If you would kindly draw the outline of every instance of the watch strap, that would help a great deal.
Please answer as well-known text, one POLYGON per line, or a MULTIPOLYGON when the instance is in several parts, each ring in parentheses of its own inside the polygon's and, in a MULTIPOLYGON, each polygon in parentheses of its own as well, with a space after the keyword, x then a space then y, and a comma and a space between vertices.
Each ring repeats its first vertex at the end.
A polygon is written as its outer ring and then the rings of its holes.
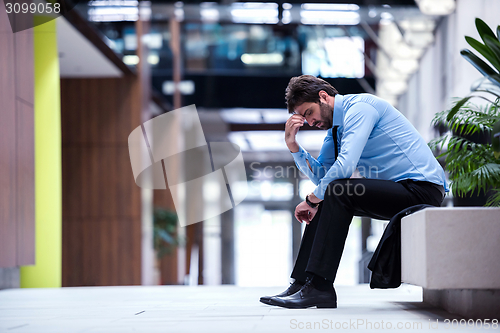
POLYGON ((312 203, 309 199, 309 195, 307 195, 305 199, 306 203, 312 208, 317 208, 319 204, 320 203, 312 203))

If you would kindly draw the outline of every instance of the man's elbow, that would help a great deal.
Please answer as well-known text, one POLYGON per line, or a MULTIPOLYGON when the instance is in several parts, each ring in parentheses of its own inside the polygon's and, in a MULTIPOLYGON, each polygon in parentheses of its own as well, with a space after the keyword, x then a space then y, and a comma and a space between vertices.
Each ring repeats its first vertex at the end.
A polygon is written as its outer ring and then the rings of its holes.
POLYGON ((313 171, 311 166, 309 162, 309 160, 306 160, 308 166, 311 172, 313 171))

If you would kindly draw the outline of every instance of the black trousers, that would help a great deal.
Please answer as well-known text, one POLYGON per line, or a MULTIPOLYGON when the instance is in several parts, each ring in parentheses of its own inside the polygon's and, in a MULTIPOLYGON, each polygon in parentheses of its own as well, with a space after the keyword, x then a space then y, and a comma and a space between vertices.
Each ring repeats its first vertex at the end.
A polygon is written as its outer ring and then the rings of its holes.
POLYGON ((445 194, 442 186, 427 182, 405 180, 398 182, 370 179, 340 179, 330 183, 325 193, 325 197, 312 221, 306 227, 302 239, 299 251, 291 277, 302 282, 313 273, 331 281, 335 279, 347 236, 349 227, 353 216, 364 216, 379 219, 389 220, 392 216, 404 209, 419 204, 427 204, 435 206, 440 206, 445 194))

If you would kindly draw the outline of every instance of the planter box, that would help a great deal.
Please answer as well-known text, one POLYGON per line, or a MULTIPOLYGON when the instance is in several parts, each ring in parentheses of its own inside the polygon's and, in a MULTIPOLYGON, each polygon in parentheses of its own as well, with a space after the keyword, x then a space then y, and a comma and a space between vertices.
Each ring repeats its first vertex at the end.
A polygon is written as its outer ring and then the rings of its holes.
POLYGON ((402 281, 408 283, 424 287, 424 301, 442 307, 451 312, 457 313, 470 318, 480 317, 492 310, 500 314, 500 208, 468 207, 457 207, 453 208, 429 208, 406 217, 402 219, 401 226, 402 281))
POLYGON ((500 289, 500 208, 455 207, 457 208, 432 208, 423 210, 402 219, 401 232, 402 280, 408 283, 418 285, 430 289, 500 289))

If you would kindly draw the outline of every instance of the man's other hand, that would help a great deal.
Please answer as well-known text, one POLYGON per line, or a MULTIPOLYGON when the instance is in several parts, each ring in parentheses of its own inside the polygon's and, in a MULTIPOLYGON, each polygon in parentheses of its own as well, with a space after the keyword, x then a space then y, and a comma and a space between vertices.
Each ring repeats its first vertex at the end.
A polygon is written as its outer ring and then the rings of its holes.
POLYGON ((301 127, 304 125, 305 119, 304 117, 298 114, 293 114, 287 121, 285 125, 285 142, 287 146, 292 153, 295 153, 299 151, 299 147, 295 139, 296 135, 301 127))
POLYGON ((304 222, 308 224, 311 222, 318 210, 318 208, 312 208, 304 201, 302 202, 296 206, 295 212, 295 216, 297 220, 301 223, 304 222))

